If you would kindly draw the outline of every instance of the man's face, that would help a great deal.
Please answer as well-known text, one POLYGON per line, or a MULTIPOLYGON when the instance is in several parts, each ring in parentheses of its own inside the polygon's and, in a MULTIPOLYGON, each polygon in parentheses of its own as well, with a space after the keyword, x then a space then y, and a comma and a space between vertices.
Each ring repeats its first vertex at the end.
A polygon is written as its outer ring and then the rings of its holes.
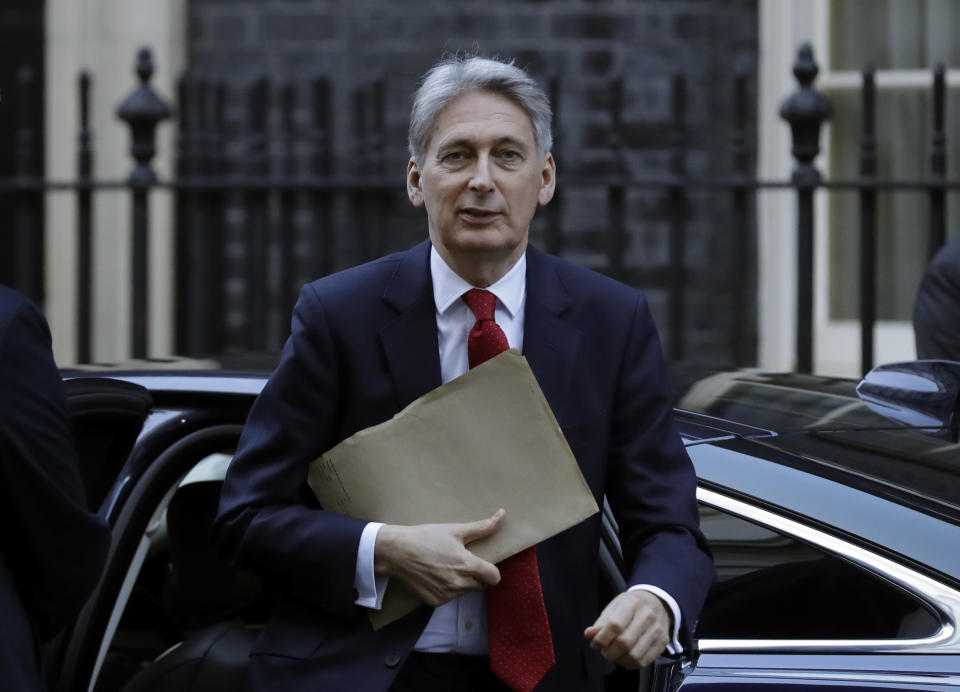
POLYGON ((502 264, 505 272, 526 249, 530 221, 538 204, 546 204, 552 198, 555 184, 555 167, 552 155, 540 160, 532 123, 522 108, 503 96, 484 91, 472 91, 458 97, 442 110, 436 120, 427 150, 419 163, 412 159, 408 165, 408 195, 415 207, 426 207, 430 240, 441 255, 454 269, 487 263, 502 264))

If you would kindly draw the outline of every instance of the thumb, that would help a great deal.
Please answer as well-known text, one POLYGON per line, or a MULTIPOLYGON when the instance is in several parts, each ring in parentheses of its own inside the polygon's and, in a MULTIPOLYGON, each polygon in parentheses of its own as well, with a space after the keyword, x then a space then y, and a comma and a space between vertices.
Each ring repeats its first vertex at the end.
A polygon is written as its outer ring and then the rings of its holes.
POLYGON ((477 540, 488 536, 494 533, 502 523, 505 516, 505 510, 501 508, 490 517, 473 522, 464 524, 460 534, 461 539, 465 545, 477 540))

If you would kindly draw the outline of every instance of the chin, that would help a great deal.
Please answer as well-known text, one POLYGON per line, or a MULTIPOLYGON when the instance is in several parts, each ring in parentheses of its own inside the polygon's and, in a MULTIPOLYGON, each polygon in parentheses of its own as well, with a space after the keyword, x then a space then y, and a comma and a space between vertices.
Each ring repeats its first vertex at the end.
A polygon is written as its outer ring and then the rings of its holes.
POLYGON ((517 247, 517 243, 511 243, 506 241, 502 238, 475 238, 464 239, 454 244, 451 249, 455 251, 474 254, 487 253, 500 256, 508 254, 517 247))

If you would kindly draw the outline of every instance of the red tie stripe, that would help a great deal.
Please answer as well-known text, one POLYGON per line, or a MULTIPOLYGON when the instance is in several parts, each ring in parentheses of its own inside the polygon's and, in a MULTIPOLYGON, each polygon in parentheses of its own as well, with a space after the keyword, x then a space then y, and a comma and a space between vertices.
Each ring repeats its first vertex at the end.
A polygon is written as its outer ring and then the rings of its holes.
MULTIPOLYGON (((543 596, 535 548, 531 547, 505 560, 498 565, 501 575, 500 584, 487 590, 487 609, 491 671, 517 692, 531 692, 555 663, 555 654, 543 596)), ((476 321, 468 337, 468 357, 470 369, 509 348, 506 336, 495 320, 496 297, 488 291, 472 288, 461 297, 474 313, 476 321)))

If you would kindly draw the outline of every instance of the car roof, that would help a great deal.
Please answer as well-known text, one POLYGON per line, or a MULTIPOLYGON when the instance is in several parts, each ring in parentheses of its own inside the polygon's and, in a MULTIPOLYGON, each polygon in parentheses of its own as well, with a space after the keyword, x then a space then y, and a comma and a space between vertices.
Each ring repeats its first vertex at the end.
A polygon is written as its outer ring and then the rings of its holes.
POLYGON ((746 438, 777 452, 776 461, 823 477, 842 478, 844 483, 938 515, 960 524, 960 446, 937 429, 912 426, 878 415, 857 397, 855 380, 791 374, 772 374, 754 371, 713 374, 688 381, 679 399, 678 425, 688 445, 714 440, 691 426, 708 424, 715 439, 727 431, 731 437, 746 438))
POLYGON ((778 434, 802 431, 907 428, 912 426, 883 416, 871 409, 856 394, 857 380, 811 375, 771 373, 748 369, 739 371, 715 373, 692 377, 689 372, 673 377, 678 389, 677 408, 772 431, 778 434))

